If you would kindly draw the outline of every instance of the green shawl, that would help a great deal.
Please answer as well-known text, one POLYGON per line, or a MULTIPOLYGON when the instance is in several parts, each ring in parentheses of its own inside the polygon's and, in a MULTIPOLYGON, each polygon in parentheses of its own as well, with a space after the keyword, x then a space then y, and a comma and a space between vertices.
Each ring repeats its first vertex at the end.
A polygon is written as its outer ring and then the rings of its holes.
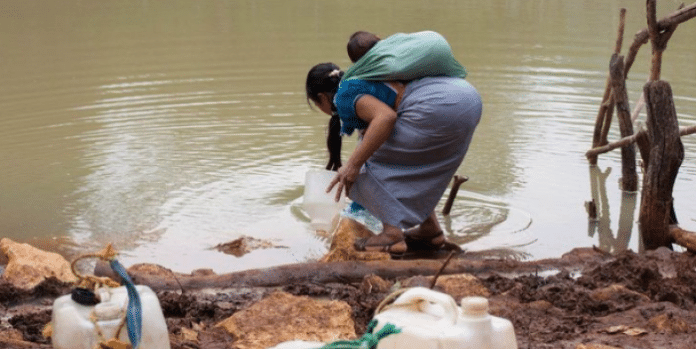
POLYGON ((455 59, 450 46, 443 36, 433 31, 423 31, 409 34, 398 33, 378 42, 361 58, 345 72, 342 80, 352 79, 373 80, 385 81, 390 80, 412 80, 429 76, 452 76, 466 78, 467 70, 455 59))

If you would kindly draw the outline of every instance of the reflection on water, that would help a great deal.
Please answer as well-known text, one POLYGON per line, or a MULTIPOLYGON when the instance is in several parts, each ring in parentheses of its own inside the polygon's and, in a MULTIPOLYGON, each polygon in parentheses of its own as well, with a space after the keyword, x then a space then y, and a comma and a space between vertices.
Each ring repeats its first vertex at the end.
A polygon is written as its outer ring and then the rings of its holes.
POLYGON ((611 172, 611 168, 607 168, 603 173, 598 166, 589 166, 592 201, 597 208, 597 219, 589 219, 588 228, 588 236, 593 238, 596 233, 598 236, 598 247, 606 252, 615 253, 621 252, 629 249, 629 243, 636 220, 635 216, 638 194, 637 192, 621 191, 621 201, 619 213, 619 221, 615 237, 611 226, 611 217, 609 200, 607 194, 606 182, 611 172))
MULTIPOLYGON (((490 257, 523 259, 532 256, 520 249, 533 244, 538 238, 531 236, 527 230, 532 223, 531 215, 522 209, 511 207, 507 203, 467 191, 459 191, 448 215, 441 213, 449 193, 445 194, 435 211, 442 225, 444 233, 448 240, 461 246, 469 252, 482 257, 490 257)), ((368 213, 362 211, 357 214, 346 208, 340 215, 356 220, 375 233, 380 233, 382 226, 378 219, 368 213)), ((300 197, 291 204, 291 211, 296 218, 308 224, 310 220, 308 214, 303 211, 300 197)), ((329 244, 331 238, 323 232, 316 233, 329 244)))
MULTIPOLYGON (((207 2, 126 0, 118 1, 98 0, 68 2, 4 0, 0 23, 0 186, 0 235, 73 254, 100 249, 106 242, 115 242, 124 263, 153 262, 184 272, 197 268, 212 268, 219 272, 308 260, 322 256, 328 240, 309 231, 307 222, 293 211, 293 203, 302 196, 304 172, 325 164, 326 116, 307 107, 303 87, 308 68, 319 62, 333 61, 348 68, 345 42, 352 31, 363 29, 386 35, 430 29, 441 32, 470 73, 468 79, 483 95, 484 113, 459 174, 469 177, 448 217, 440 217, 450 238, 471 251, 504 250, 529 257, 554 257, 575 247, 599 245, 608 250, 637 249, 635 217, 617 211, 633 212, 631 196, 621 192, 617 184, 618 152, 601 155, 602 179, 588 181, 584 153, 589 146, 621 6, 628 7, 627 34, 645 27, 642 4, 621 0, 601 2, 500 0, 482 1, 369 1, 329 2, 312 0, 207 2), (238 258, 209 249, 243 235, 270 240, 290 248, 259 250, 238 258), (586 230, 587 218, 582 205, 590 191, 600 207, 601 217, 586 230)), ((684 23, 672 37, 661 74, 672 84, 681 127, 696 124, 696 52, 694 23, 684 23)), ((686 229, 695 230, 696 136, 683 139, 686 155, 674 188, 677 215, 686 229)), ((648 49, 642 49, 628 81, 629 98, 635 100, 647 75, 648 49)), ((666 0, 658 3, 660 15, 674 9, 679 3, 666 0)), ((344 139, 345 158, 355 145, 355 139, 344 139)), ((618 137, 618 126, 610 131, 610 139, 618 137)))

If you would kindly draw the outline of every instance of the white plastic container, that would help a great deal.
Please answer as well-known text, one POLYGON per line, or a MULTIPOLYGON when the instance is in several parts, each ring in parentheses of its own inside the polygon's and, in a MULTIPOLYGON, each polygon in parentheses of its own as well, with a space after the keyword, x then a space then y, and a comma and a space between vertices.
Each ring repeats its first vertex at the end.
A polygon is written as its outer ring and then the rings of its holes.
POLYGON ((280 343, 275 346, 266 349, 317 349, 322 347, 327 343, 315 341, 310 341, 296 340, 294 341, 289 341, 280 343))
POLYGON ((458 325, 461 328, 470 330, 468 334, 473 340, 481 341, 480 348, 503 349, 518 349, 516 338, 512 323, 508 320, 503 318, 493 316, 488 313, 489 309, 489 304, 487 299, 483 297, 466 297, 461 300, 460 315, 458 325))
MULTIPOLYGON (((128 300, 127 290, 124 286, 110 289, 101 289, 97 292, 102 301, 94 306, 85 306, 73 301, 70 294, 62 296, 56 299, 53 304, 52 321, 53 332, 52 337, 52 346, 56 349, 93 349, 100 341, 95 323, 91 319, 92 315, 106 340, 113 338, 125 314, 128 300)), ((135 285, 136 289, 140 297, 142 308, 142 337, 138 349, 170 349, 169 337, 164 317, 157 296, 149 287, 142 285, 135 285)), ((130 342, 125 324, 118 339, 126 343, 130 342)))
POLYGON ((310 227, 315 230, 320 230, 330 232, 335 226, 340 213, 344 207, 346 202, 345 196, 343 194, 340 200, 336 203, 335 198, 337 187, 334 187, 330 194, 325 191, 335 176, 336 172, 325 170, 309 170, 305 176, 305 184, 302 207, 308 215, 310 219, 310 227))
POLYGON ((419 287, 407 291, 397 298, 391 307, 373 316, 378 322, 375 331, 380 329, 388 322, 400 328, 402 332, 386 336, 378 344, 377 349, 397 349, 401 348, 418 349, 517 349, 517 344, 512 324, 508 320, 488 315, 488 302, 485 298, 477 297, 466 298, 462 301, 464 306, 461 310, 451 296, 425 288, 419 287))

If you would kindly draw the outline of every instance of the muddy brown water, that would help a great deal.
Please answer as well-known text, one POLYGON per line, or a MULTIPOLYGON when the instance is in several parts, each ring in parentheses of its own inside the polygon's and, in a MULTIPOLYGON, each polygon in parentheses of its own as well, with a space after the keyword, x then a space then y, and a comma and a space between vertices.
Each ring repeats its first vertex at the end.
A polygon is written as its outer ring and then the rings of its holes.
MULTIPOLYGON (((320 257, 327 250, 328 239, 311 231, 299 205, 305 171, 323 165, 326 116, 308 108, 302 89, 307 70, 317 62, 333 61, 346 68, 345 40, 354 30, 366 29, 382 35, 431 29, 443 33, 470 74, 468 80, 480 90, 484 101, 484 115, 466 160, 458 173, 471 179, 461 188, 450 217, 444 220, 449 237, 470 251, 496 249, 520 258, 556 257, 574 247, 595 245, 607 251, 639 250, 636 209, 637 194, 619 191, 620 162, 618 152, 601 156, 598 168, 588 168, 583 153, 588 150, 621 8, 627 7, 626 48, 634 33, 645 26, 643 3, 617 0, 597 2, 559 1, 352 1, 348 2, 300 1, 162 2, 138 0, 65 2, 5 0, 0 17, 0 235, 72 256, 101 249, 108 242, 115 242, 124 264, 157 263, 184 273, 202 267, 222 272, 311 260, 320 257), (284 248, 261 249, 237 258, 211 248, 244 235, 267 240, 284 248), (588 221, 584 206, 594 195, 599 203, 600 220, 588 221)), ((696 21, 679 26, 664 56, 663 78, 672 84, 681 126, 696 124, 696 21)), ((696 230, 696 136, 684 139, 685 157, 674 191, 677 216, 685 229, 696 230)), ((629 77, 628 88, 632 106, 647 76, 648 48, 644 46, 629 77)), ((659 17, 677 9, 677 1, 659 1, 659 17)), ((345 140, 346 157, 356 140, 345 140)), ((616 126, 609 137, 619 135, 616 126)))

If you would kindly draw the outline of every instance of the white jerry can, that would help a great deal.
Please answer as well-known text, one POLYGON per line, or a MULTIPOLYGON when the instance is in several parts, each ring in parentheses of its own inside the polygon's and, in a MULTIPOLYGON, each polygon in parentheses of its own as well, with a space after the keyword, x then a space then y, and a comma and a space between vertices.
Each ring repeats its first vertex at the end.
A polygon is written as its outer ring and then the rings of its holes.
MULTIPOLYGON (((71 294, 61 296, 54 301, 52 316, 52 346, 56 349, 93 349, 102 340, 108 340, 114 338, 119 328, 123 326, 118 337, 121 342, 130 343, 125 323, 122 325, 128 301, 128 295, 125 286, 113 288, 102 288, 96 291, 101 301, 94 305, 84 305, 74 301, 71 294)), ((148 287, 144 285, 135 285, 140 298, 142 307, 142 336, 138 349, 170 349, 169 337, 166 324, 159 301, 155 293, 148 287)))
POLYGON ((493 316, 488 313, 488 299, 481 297, 467 297, 462 300, 462 308, 458 307, 453 298, 449 295, 421 287, 410 289, 399 296, 387 309, 377 313, 374 317, 377 321, 375 332, 382 328, 386 323, 390 323, 401 329, 400 333, 388 335, 379 341, 377 349, 397 349, 401 348, 418 349, 518 349, 513 326, 509 320, 493 316))

